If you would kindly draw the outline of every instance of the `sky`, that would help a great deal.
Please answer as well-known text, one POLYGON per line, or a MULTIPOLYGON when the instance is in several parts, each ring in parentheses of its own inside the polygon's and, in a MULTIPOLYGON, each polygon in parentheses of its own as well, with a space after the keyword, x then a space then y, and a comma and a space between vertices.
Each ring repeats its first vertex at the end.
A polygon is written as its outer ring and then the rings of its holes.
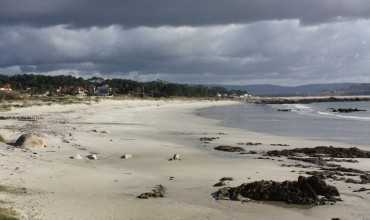
POLYGON ((27 73, 56 75, 67 74, 85 77, 96 76, 114 78, 125 78, 142 81, 161 80, 184 83, 219 84, 264 84, 297 85, 312 83, 349 82, 370 82, 370 0, 103 0, 0 0, 0 74, 20 74, 27 73))

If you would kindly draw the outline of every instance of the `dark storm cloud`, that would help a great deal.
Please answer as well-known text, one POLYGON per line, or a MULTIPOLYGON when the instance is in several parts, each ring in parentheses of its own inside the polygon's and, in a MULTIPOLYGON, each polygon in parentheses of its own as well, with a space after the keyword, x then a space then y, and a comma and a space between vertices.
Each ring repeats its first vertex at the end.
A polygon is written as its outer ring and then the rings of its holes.
POLYGON ((268 21, 239 25, 224 25, 204 27, 143 27, 128 29, 117 26, 70 29, 63 26, 57 26, 41 28, 22 26, 0 27, 0 73, 18 73, 31 72, 47 74, 100 75, 106 76, 123 77, 141 80, 162 79, 181 82, 206 83, 234 83, 275 82, 281 84, 300 84, 308 82, 348 80, 353 81, 370 80, 369 70, 370 64, 370 20, 361 20, 330 23, 308 26, 301 26, 298 20, 285 20, 283 21, 268 21))
POLYGON ((304 23, 318 23, 336 20, 339 18, 370 18, 370 5, 369 0, 110 0, 106 1, 100 0, 2 0, 0 3, 0 23, 8 25, 27 24, 31 24, 37 26, 50 26, 62 24, 67 24, 78 27, 101 26, 108 26, 112 24, 118 24, 126 27, 147 26, 161 26, 165 25, 174 26, 184 26, 217 25, 235 23, 247 23, 256 21, 290 19, 297 19, 304 23))

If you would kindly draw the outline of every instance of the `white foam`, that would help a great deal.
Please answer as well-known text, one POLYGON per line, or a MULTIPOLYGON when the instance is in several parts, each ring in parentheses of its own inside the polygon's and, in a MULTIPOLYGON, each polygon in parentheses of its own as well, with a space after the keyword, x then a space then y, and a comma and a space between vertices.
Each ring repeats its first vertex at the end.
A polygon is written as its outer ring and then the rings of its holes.
POLYGON ((365 121, 370 121, 370 117, 353 116, 349 115, 344 115, 338 114, 327 112, 323 112, 319 111, 318 114, 323 115, 329 116, 337 118, 346 119, 358 120, 365 121))

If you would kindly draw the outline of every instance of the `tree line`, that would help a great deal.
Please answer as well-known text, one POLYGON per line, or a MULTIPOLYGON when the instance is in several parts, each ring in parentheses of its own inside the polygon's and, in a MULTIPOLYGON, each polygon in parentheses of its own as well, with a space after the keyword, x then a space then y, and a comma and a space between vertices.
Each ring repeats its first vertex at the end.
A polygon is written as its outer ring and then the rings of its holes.
POLYGON ((153 97, 214 97, 219 94, 232 95, 240 95, 245 93, 245 91, 239 90, 228 90, 220 86, 214 86, 196 85, 173 83, 162 81, 141 82, 125 79, 106 79, 94 77, 93 78, 85 79, 81 77, 76 77, 68 75, 51 76, 45 75, 24 74, 22 75, 14 75, 10 76, 6 75, 0 75, 0 85, 9 84, 11 85, 12 89, 21 93, 30 93, 31 95, 46 94, 44 93, 55 94, 56 89, 63 88, 82 88, 87 89, 104 85, 110 85, 112 95, 148 96, 153 97))

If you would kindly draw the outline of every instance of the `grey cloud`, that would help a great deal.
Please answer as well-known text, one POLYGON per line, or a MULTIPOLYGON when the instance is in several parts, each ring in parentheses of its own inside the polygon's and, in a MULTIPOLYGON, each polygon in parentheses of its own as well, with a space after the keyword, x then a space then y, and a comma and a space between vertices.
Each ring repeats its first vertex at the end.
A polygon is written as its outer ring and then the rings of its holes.
POLYGON ((358 80, 370 79, 369 73, 370 61, 370 34, 368 30, 370 20, 357 20, 308 26, 301 26, 298 20, 286 20, 282 21, 268 21, 239 25, 223 25, 204 27, 142 27, 127 29, 117 26, 70 29, 63 25, 40 28, 25 26, 16 26, 0 27, 0 73, 27 73, 95 75, 135 78, 140 80, 163 79, 182 82, 221 83, 237 83, 274 82, 281 84, 299 84, 315 81, 335 81, 347 79, 358 80))
POLYGON ((0 23, 4 25, 13 25, 28 24, 38 26, 52 26, 62 24, 66 24, 77 27, 108 26, 113 24, 122 25, 126 27, 149 26, 191 26, 220 25, 234 23, 245 23, 268 20, 297 19, 304 23, 318 23, 336 20, 340 18, 370 18, 370 5, 368 0, 109 0, 105 1, 99 0, 1 0, 0 5, 0 23))

